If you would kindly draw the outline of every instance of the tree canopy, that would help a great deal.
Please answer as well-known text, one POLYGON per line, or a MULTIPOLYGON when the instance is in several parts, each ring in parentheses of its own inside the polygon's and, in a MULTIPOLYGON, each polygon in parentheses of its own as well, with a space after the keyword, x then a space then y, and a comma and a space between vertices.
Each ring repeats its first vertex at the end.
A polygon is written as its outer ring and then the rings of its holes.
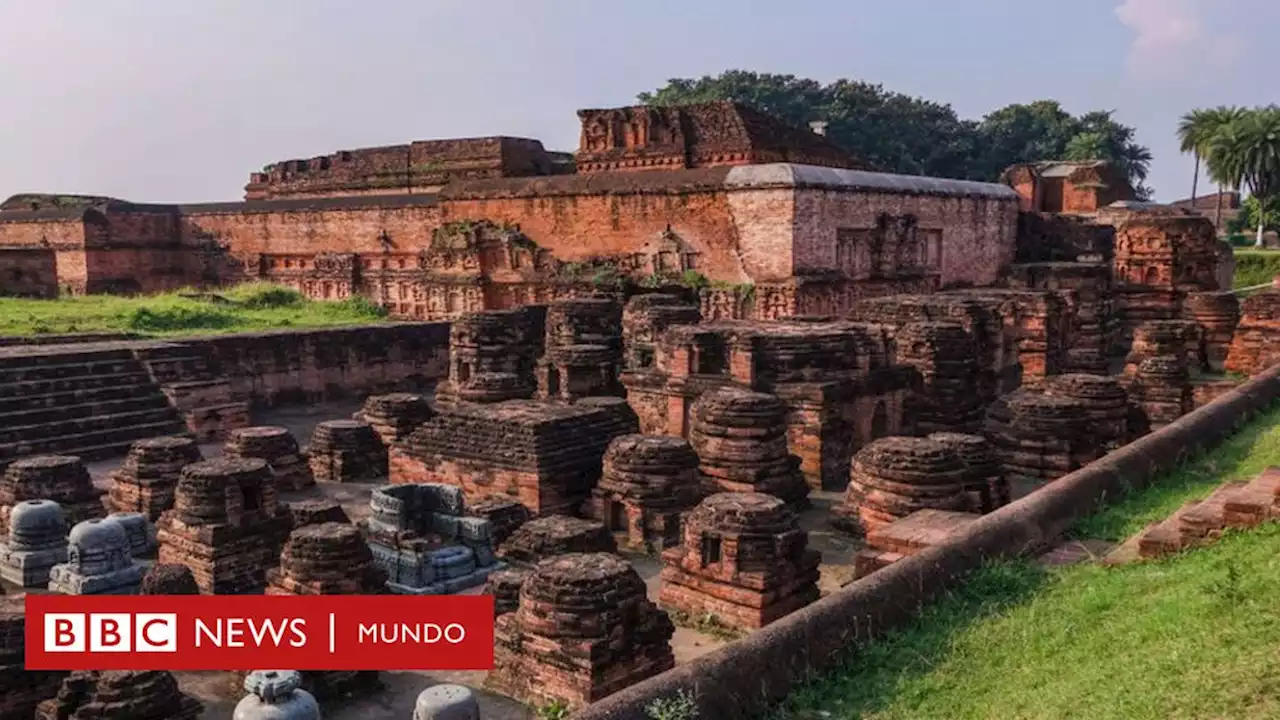
POLYGON ((1261 245, 1269 211, 1280 195, 1280 105, 1254 108, 1224 107, 1195 110, 1183 116, 1178 129, 1183 152, 1193 152, 1206 165, 1210 177, 1221 185, 1239 190, 1244 188, 1259 204, 1256 243, 1261 245))
POLYGON ((951 106, 887 90, 882 85, 843 79, 828 84, 788 75, 729 70, 719 75, 670 80, 662 88, 637 95, 640 103, 655 105, 676 105, 719 100, 740 101, 802 128, 814 120, 826 121, 828 138, 859 159, 880 170, 908 174, 995 181, 1006 167, 1021 162, 1064 159, 1108 159, 1120 167, 1143 198, 1150 193, 1143 185, 1151 159, 1150 151, 1136 142, 1134 129, 1116 122, 1110 111, 1095 111, 1074 117, 1053 100, 1011 105, 994 111, 978 121, 961 119, 951 106))

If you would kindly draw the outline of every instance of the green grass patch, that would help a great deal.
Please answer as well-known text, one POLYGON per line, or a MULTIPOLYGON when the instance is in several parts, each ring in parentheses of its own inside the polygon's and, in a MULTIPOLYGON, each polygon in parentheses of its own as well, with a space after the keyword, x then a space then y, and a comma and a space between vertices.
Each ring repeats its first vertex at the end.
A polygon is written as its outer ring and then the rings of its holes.
POLYGON ((291 288, 261 283, 253 283, 202 296, 186 297, 180 292, 140 297, 106 295, 67 297, 51 300, 0 298, 0 335, 13 336, 58 333, 111 332, 133 332, 147 335, 164 336, 258 331, 277 328, 347 325, 375 322, 386 317, 386 310, 363 296, 337 302, 311 302, 291 288))
MULTIPOLYGON (((975 572, 966 584, 925 609, 919 621, 851 654, 838 670, 797 689, 770 717, 887 720, 1057 718, 1159 720, 1171 718, 1280 718, 1280 608, 1273 599, 1280 593, 1280 523, 1245 532, 1228 534, 1216 544, 1161 561, 1110 568, 1092 564, 1047 569, 1027 560, 995 562, 975 572)), ((1280 460, 1280 411, 1271 411, 1213 451, 1168 474, 1150 489, 1133 492, 1074 529, 1079 536, 1119 539, 1234 477, 1245 478, 1280 460)))
POLYGON ((1233 279, 1233 286, 1237 288, 1255 286, 1271 282, 1276 275, 1280 275, 1280 251, 1247 249, 1235 248, 1234 255, 1236 264, 1233 279))

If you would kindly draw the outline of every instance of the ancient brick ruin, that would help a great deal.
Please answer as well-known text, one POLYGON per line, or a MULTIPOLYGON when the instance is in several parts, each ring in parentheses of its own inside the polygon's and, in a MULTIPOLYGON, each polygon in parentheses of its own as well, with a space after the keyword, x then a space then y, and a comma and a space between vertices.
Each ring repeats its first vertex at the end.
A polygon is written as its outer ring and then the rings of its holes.
POLYGON ((0 526, 7 531, 9 515, 17 504, 26 500, 50 500, 59 504, 69 527, 85 520, 105 517, 107 513, 103 500, 104 492, 93 486, 88 470, 80 458, 68 456, 37 456, 19 460, 11 464, 0 481, 0 526))
POLYGON ((469 313, 456 318, 450 325, 448 378, 436 388, 436 403, 451 404, 457 402, 490 403, 507 400, 531 398, 536 390, 534 371, 538 347, 543 340, 538 335, 533 313, 526 309, 469 313))
POLYGON ((463 404, 443 410, 391 451, 391 482, 396 483, 444 483, 461 487, 468 502, 479 502, 491 497, 516 499, 536 515, 572 512, 589 498, 599 476, 606 447, 616 436, 636 432, 637 427, 606 406, 590 404, 557 405, 530 400, 514 400, 492 404, 463 404))
POLYGON ((495 558, 492 526, 489 520, 467 515, 462 491, 454 486, 442 484, 402 484, 375 488, 371 498, 372 517, 360 524, 375 561, 383 574, 391 591, 402 594, 453 594, 483 584, 490 573, 504 568, 495 558))
POLYGON ((1235 331, 1225 363, 1225 371, 1252 376, 1280 360, 1280 353, 1276 349, 1280 343, 1280 291, 1268 290, 1250 295, 1241 302, 1240 321, 1235 331))
POLYGON ((537 398, 547 400, 566 400, 623 394, 617 377, 622 365, 622 307, 608 298, 582 298, 552 302, 548 309, 545 323, 546 329, 544 352, 537 365, 537 398))
MULTIPOLYGON (((354 525, 331 522, 304 526, 293 531, 284 545, 278 567, 267 571, 265 595, 373 595, 387 593, 387 576, 375 561, 372 553, 354 525)), ((380 688, 379 674, 374 671, 308 671, 302 673, 302 686, 322 700, 371 693, 380 688)))
POLYGON ((194 439, 183 437, 161 437, 137 441, 133 444, 120 468, 112 473, 107 504, 116 512, 141 512, 154 523, 161 514, 173 506, 174 492, 184 467, 202 460, 202 454, 194 439))
MULTIPOLYGON (((223 449, 224 456, 232 458, 260 459, 266 461, 272 473, 277 491, 301 490, 314 484, 315 480, 308 458, 304 456, 293 434, 284 427, 248 427, 233 430, 223 449)), ((331 462, 341 463, 345 457, 338 451, 339 459, 331 462)))
POLYGON ((818 599, 819 552, 807 548, 807 533, 799 528, 796 513, 777 497, 756 493, 719 493, 704 499, 685 521, 683 545, 664 550, 660 606, 698 618, 708 613, 725 626, 750 629, 762 627, 818 599))
POLYGON ((836 526, 853 533, 868 533, 924 509, 967 511, 971 507, 966 485, 972 483, 969 469, 954 444, 931 438, 903 437, 889 437, 875 441, 858 452, 853 459, 848 487, 843 503, 833 509, 836 526))
POLYGON ((947 541, 949 537, 979 517, 975 513, 932 509, 919 510, 891 523, 874 528, 866 534, 866 546, 855 555, 855 578, 861 578, 900 560, 947 541))
POLYGON ((604 456, 602 476, 592 495, 589 514, 605 525, 608 531, 623 534, 627 545, 634 548, 662 550, 681 541, 681 514, 694 506, 702 495, 698 473, 699 457, 685 439, 667 436, 626 435, 613 440, 604 456))
POLYGON ((563 555, 542 561, 521 587, 517 609, 496 619, 495 666, 486 679, 486 686, 534 705, 558 700, 575 709, 675 666, 670 644, 674 629, 669 618, 648 600, 643 580, 630 564, 615 555, 595 553, 563 555))
POLYGON ((196 595, 201 593, 191 569, 186 566, 178 564, 164 564, 158 563, 151 566, 142 578, 139 594, 144 595, 196 595))
POLYGON ((387 447, 406 438, 416 429, 434 416, 435 412, 431 407, 426 396, 412 393, 396 393, 384 395, 368 396, 361 410, 352 419, 369 424, 387 447))
POLYGON ((352 420, 328 420, 317 425, 308 448, 308 458, 311 475, 317 483, 375 483, 385 481, 388 475, 388 458, 387 449, 369 423, 352 420))
POLYGON ((843 488, 849 459, 857 448, 878 436, 906 431, 906 398, 918 382, 912 367, 891 364, 887 345, 889 338, 882 327, 857 323, 791 320, 775 322, 716 322, 692 324, 693 313, 665 300, 651 307, 638 301, 634 315, 642 320, 659 310, 684 319, 667 323, 655 346, 647 342, 622 377, 629 403, 636 409, 642 432, 690 437, 694 417, 693 406, 704 393, 717 388, 732 387, 774 394, 783 402, 788 448, 799 458, 804 479, 814 490, 843 488))
POLYGON ((561 555, 580 553, 611 553, 617 550, 615 539, 604 523, 561 515, 552 515, 529 521, 516 530, 498 549, 498 555, 507 561, 522 565, 534 565, 542 560, 561 555))
POLYGON ((709 492, 760 492, 776 496, 798 507, 806 504, 810 489, 800 471, 800 459, 788 451, 786 429, 787 408, 777 396, 726 387, 706 393, 693 405, 690 441, 700 460, 699 471, 705 490, 709 492))
POLYGON ((0 598, 0 718, 32 718, 38 705, 58 694, 63 680, 69 674, 64 672, 26 670, 24 657, 25 651, 25 633, 26 621, 22 597, 6 596, 0 598))
POLYGON ((289 511, 279 503, 269 467, 264 460, 221 458, 186 466, 176 489, 174 508, 164 513, 157 524, 160 563, 182 564, 192 569, 202 594, 238 594, 262 592, 266 586, 266 571, 275 564, 290 527, 289 511))
POLYGON ((35 716, 37 720, 68 720, 72 718, 100 718, 104 720, 197 720, 204 710, 202 703, 182 693, 174 676, 167 671, 123 671, 89 672, 78 671, 71 674, 63 680, 56 696, 40 703, 35 716))

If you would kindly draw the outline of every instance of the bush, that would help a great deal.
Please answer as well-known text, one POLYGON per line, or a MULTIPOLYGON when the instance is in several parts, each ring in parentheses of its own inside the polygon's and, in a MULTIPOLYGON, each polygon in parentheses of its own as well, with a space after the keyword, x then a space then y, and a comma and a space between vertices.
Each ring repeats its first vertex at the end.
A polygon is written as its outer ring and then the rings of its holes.
POLYGON ((1237 251, 1234 255, 1236 263, 1233 285, 1238 288, 1255 286, 1271 282, 1276 275, 1280 275, 1280 252, 1259 251, 1255 252, 1245 251, 1237 251))
POLYGON ((160 332, 169 332, 187 330, 218 329, 229 327, 236 323, 235 316, 225 311, 210 307, 176 305, 154 309, 146 306, 133 309, 125 315, 125 324, 130 329, 139 331, 160 332))
POLYGON ((251 283, 234 289, 228 295, 244 307, 251 309, 266 309, 292 307, 300 306, 305 300, 302 294, 293 288, 265 283, 251 283))
POLYGON ((385 318, 389 313, 388 309, 376 303, 364 296, 354 296, 341 301, 325 304, 327 308, 332 308, 332 312, 339 314, 350 314, 361 318, 376 319, 385 318))

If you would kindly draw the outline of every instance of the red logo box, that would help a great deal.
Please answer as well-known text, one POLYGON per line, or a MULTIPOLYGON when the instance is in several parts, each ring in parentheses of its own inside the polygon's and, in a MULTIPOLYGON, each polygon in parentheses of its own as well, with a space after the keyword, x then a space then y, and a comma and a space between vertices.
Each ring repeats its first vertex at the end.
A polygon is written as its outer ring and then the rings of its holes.
POLYGON ((25 599, 25 665, 28 670, 248 670, 274 667, 302 670, 487 670, 493 668, 494 604, 492 596, 102 596, 28 595, 25 599))

